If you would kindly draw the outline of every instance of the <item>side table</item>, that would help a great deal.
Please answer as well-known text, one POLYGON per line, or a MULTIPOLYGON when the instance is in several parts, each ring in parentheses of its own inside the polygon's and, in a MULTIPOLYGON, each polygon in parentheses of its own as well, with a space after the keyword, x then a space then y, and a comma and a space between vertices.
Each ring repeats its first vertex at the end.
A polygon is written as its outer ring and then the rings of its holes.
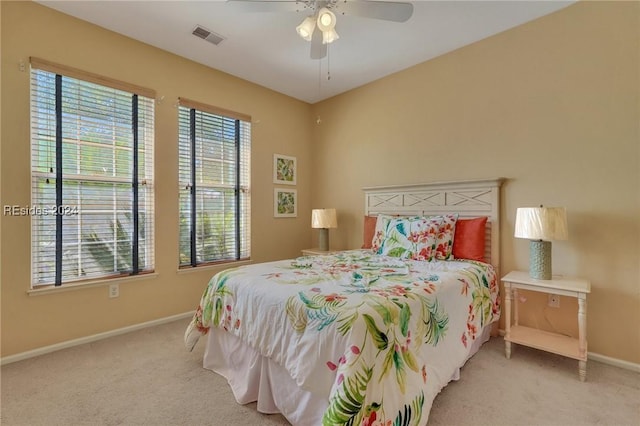
POLYGON ((540 280, 531 278, 527 272, 519 271, 512 271, 502 278, 505 290, 505 354, 508 360, 511 356, 511 344, 516 343, 579 360, 579 376, 581 381, 586 380, 587 346, 586 330, 587 318, 587 305, 586 296, 590 291, 590 282, 586 280, 577 278, 554 277, 550 280, 540 280), (578 339, 571 337, 530 327, 519 325, 517 295, 518 289, 528 290, 577 298, 578 302, 578 339), (511 305, 513 299, 517 300, 514 305, 513 326, 511 322, 511 305))

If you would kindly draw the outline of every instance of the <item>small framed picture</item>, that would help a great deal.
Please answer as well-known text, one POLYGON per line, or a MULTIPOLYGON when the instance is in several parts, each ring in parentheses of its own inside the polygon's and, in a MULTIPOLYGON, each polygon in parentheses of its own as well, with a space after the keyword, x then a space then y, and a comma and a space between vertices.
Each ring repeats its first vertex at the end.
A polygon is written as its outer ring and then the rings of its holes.
POLYGON ((278 218, 297 217, 297 189, 292 189, 274 188, 274 217, 278 218))
POLYGON ((276 184, 296 185, 297 175, 296 158, 294 157, 278 154, 274 154, 273 159, 273 182, 276 184))

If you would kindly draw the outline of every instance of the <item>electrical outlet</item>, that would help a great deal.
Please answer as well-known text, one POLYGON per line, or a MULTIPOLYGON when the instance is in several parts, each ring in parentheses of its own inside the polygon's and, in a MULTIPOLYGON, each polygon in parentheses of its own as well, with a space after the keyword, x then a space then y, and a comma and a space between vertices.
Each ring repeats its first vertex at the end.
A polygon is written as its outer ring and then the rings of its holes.
POLYGON ((109 285, 109 296, 110 298, 114 298, 119 297, 119 285, 117 284, 113 284, 109 285))
POLYGON ((548 297, 548 306, 550 307, 559 308, 560 306, 560 296, 555 294, 549 294, 548 297))

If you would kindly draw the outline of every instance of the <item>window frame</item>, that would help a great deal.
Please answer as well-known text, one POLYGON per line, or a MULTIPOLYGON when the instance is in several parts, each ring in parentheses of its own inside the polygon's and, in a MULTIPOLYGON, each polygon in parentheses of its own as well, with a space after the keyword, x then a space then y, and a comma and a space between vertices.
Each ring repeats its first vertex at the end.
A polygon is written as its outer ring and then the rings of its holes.
MULTIPOLYGON (((250 161, 251 139, 251 116, 184 98, 178 98, 178 146, 180 191, 188 190, 189 202, 189 262, 182 262, 183 254, 180 247, 183 240, 182 225, 179 230, 179 243, 178 270, 188 270, 194 268, 238 262, 245 262, 250 260, 251 244, 250 225, 251 211, 251 201, 250 190, 251 184, 250 161), (197 219, 198 213, 196 204, 200 186, 209 190, 222 189, 234 189, 234 212, 235 226, 234 233, 235 255, 231 258, 224 258, 204 260, 198 260, 197 235, 198 226, 197 219), (205 158, 199 158, 196 152, 196 113, 206 114, 215 117, 220 120, 233 120, 235 124, 234 136, 235 140, 234 165, 235 182, 231 185, 222 183, 206 184, 198 182, 196 166, 197 161, 204 162, 205 158), (187 110, 189 115, 189 182, 181 180, 183 172, 182 159, 184 155, 181 140, 183 135, 182 122, 182 110, 187 110), (248 155, 247 159, 243 162, 243 155, 248 155), (249 134, 243 137, 243 132, 249 134)), ((182 221, 182 192, 179 196, 179 213, 182 221)))
MULTIPOLYGON (((31 56, 30 83, 31 87, 30 104, 30 143, 31 215, 31 291, 40 291, 48 288, 75 287, 106 280, 120 280, 129 276, 155 274, 155 235, 154 175, 155 91, 142 87, 31 56), (131 267, 127 270, 114 267, 114 271, 95 267, 88 275, 83 268, 86 264, 80 259, 78 270, 68 278, 63 277, 62 252, 63 244, 78 247, 74 250, 79 254, 88 243, 81 237, 83 228, 76 223, 78 239, 63 239, 63 214, 59 214, 63 206, 63 187, 81 187, 92 182, 113 186, 114 202, 112 212, 118 218, 118 212, 129 212, 116 204, 121 199, 116 195, 118 185, 131 187, 131 231, 126 234, 130 240, 131 267), (73 155, 63 153, 65 140, 63 133, 63 107, 74 107, 63 99, 63 78, 70 84, 95 90, 100 95, 114 89, 131 96, 130 122, 131 126, 131 146, 103 145, 83 139, 80 129, 71 135, 76 138, 65 142, 76 149, 78 167, 76 173, 65 171, 64 159, 73 155), (52 281, 48 276, 41 280, 42 252, 35 248, 48 240, 43 239, 40 228, 47 225, 38 218, 49 206, 38 206, 44 199, 43 193, 36 192, 37 181, 45 179, 48 183, 50 178, 55 179, 55 243, 55 270, 52 281), (113 175, 97 175, 79 170, 84 155, 81 148, 94 145, 113 151, 114 159, 119 150, 129 153, 131 169, 127 171, 127 177, 118 176, 118 170, 114 168, 113 175), (52 74, 55 81, 55 93, 53 97, 55 119, 54 132, 50 128, 44 136, 35 132, 40 119, 38 109, 39 102, 51 102, 51 93, 46 93, 36 101, 34 82, 40 72, 52 74), (52 138, 46 142, 48 147, 52 145, 55 151, 55 170, 50 166, 49 173, 41 171, 42 164, 36 159, 43 141, 52 138), (144 245, 145 267, 140 266, 140 244, 144 245), (145 235, 140 237, 140 221, 145 225, 145 235), (142 113, 141 128, 138 113, 142 113), (141 161, 143 177, 140 182, 141 161), (141 209, 145 219, 139 218, 141 209), (140 201, 141 190, 144 198, 140 201), (40 213, 31 213, 31 209, 40 213)), ((117 109, 110 115, 104 114, 97 106, 95 109, 73 110, 77 114, 86 111, 106 120, 117 121, 117 109)), ((105 241, 113 245, 114 263, 117 257, 119 240, 116 234, 116 223, 112 223, 113 240, 105 241)), ((76 213, 82 215, 83 206, 87 206, 90 201, 86 200, 75 205, 76 213)), ((78 101, 93 99, 79 96, 78 101)), ((87 214, 92 214, 91 208, 87 214)))

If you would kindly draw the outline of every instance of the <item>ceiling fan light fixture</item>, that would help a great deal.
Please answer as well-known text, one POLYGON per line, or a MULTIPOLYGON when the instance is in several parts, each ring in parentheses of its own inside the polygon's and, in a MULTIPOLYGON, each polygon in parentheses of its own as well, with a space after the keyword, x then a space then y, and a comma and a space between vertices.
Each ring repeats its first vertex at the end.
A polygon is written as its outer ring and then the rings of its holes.
POLYGON ((339 39, 339 36, 335 29, 332 29, 327 31, 323 31, 323 38, 322 43, 325 44, 329 44, 339 39))
POLYGON ((296 28, 297 33, 306 41, 311 41, 313 32, 315 28, 316 22, 313 16, 308 16, 310 17, 305 18, 302 23, 298 26, 296 28))
POLYGON ((336 24, 336 17, 334 13, 330 10, 326 8, 321 8, 318 13, 317 24, 318 27, 323 33, 328 31, 333 30, 336 24))

